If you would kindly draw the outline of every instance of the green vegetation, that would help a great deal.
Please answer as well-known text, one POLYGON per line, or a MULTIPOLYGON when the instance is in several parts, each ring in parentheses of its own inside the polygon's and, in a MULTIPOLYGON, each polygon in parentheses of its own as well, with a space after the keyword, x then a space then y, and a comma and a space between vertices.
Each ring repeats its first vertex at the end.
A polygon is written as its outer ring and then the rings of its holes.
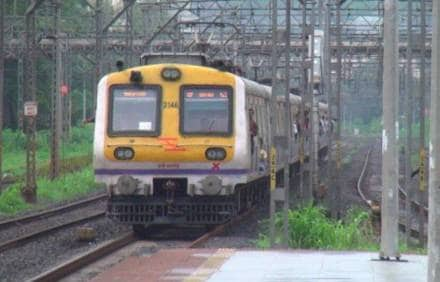
POLYGON ((37 181, 38 191, 38 202, 37 206, 33 206, 24 202, 20 192, 22 184, 20 183, 15 184, 0 195, 0 215, 3 214, 12 215, 25 210, 39 208, 44 206, 52 202, 58 202, 83 196, 99 188, 99 185, 94 182, 94 175, 90 165, 81 170, 73 173, 66 174, 52 181, 46 178, 39 178, 37 181))
POLYGON ((352 123, 348 123, 343 126, 345 134, 349 135, 353 135, 355 129, 359 130, 359 135, 369 137, 380 136, 382 131, 382 129, 381 118, 377 118, 372 120, 368 123, 363 122, 361 119, 355 119, 352 123))
MULTIPOLYGON (((304 248, 340 250, 377 250, 378 246, 373 233, 370 219, 368 213, 358 210, 352 210, 342 221, 336 221, 326 217, 325 212, 322 208, 309 206, 298 210, 290 210, 288 215, 289 231, 288 245, 292 248, 304 248)), ((264 248, 269 248, 268 223, 264 221, 263 226, 264 232, 259 234, 259 238, 256 242, 257 247, 264 248)), ((276 242, 280 244, 282 237, 282 213, 277 213, 275 218, 276 230, 276 242)))
POLYGON ((4 172, 11 174, 15 177, 16 183, 4 190, 0 195, 0 214, 6 214, 11 215, 26 210, 31 209, 40 208, 52 202, 58 202, 82 196, 96 189, 98 186, 94 181, 93 171, 91 165, 92 158, 93 128, 92 124, 82 127, 72 128, 71 135, 68 141, 64 142, 61 146, 61 156, 63 160, 61 165, 62 175, 53 181, 48 179, 49 169, 50 150, 49 146, 50 136, 48 130, 42 130, 37 133, 37 184, 38 204, 35 206, 25 203, 21 196, 21 187, 23 186, 26 161, 25 149, 26 147, 26 136, 21 132, 13 131, 8 129, 3 131, 4 145, 3 166, 4 172))
MULTIPOLYGON (((366 211, 358 209, 353 209, 349 211, 346 217, 339 221, 327 217, 324 209, 319 207, 308 206, 297 210, 290 210, 288 216, 289 227, 288 244, 290 248, 303 249, 344 250, 379 251, 379 237, 375 234, 371 217, 366 211)), ((268 221, 267 219, 260 224, 262 231, 255 243, 257 247, 265 249, 270 248, 270 243, 268 221)), ((283 233, 283 214, 278 212, 275 216, 275 244, 281 244, 283 233)), ((408 246, 403 242, 405 238, 402 238, 399 247, 401 253, 407 253, 426 254, 426 248, 408 246)))
MULTIPOLYGON (((93 136, 93 126, 89 125, 82 127, 78 127, 72 128, 71 134, 71 138, 67 141, 61 144, 61 158, 66 160, 63 169, 65 171, 71 171, 75 169, 69 169, 70 166, 77 167, 83 167, 91 163, 93 136)), ((9 173, 20 179, 25 172, 26 158, 26 136, 20 131, 13 131, 6 128, 3 132, 3 169, 5 173, 9 173)), ((42 130, 37 133, 37 166, 39 175, 47 175, 49 165, 50 153, 49 143, 50 141, 50 134, 48 130, 42 130)))

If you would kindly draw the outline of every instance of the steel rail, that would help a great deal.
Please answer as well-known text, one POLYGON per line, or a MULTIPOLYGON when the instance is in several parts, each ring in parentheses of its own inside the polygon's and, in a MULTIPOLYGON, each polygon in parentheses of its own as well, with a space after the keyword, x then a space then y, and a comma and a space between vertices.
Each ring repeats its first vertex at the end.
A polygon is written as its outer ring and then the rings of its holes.
MULTIPOLYGON (((63 263, 41 274, 30 279, 29 281, 37 282, 44 281, 55 281, 59 280, 108 255, 138 240, 133 232, 130 232, 114 240, 104 243, 89 251, 63 263)), ((223 224, 218 226, 211 231, 204 234, 195 240, 191 242, 188 248, 198 248, 210 238, 223 233, 228 228, 241 222, 255 212, 256 208, 251 208, 237 217, 223 224)))
POLYGON ((104 217, 106 213, 103 211, 99 211, 89 215, 72 221, 47 228, 43 230, 37 231, 8 241, 4 243, 0 244, 0 253, 18 246, 22 245, 22 244, 43 236, 50 233, 75 225, 80 224, 102 217, 104 217))
POLYGON ((372 208, 372 201, 366 198, 366 197, 361 188, 366 172, 367 167, 368 165, 369 159, 372 149, 369 149, 366 156, 362 170, 357 182, 357 191, 361 197, 364 202, 371 208, 372 208))
POLYGON ((206 233, 197 239, 192 242, 188 247, 189 248, 198 248, 211 238, 218 235, 222 233, 228 228, 237 224, 241 222, 255 212, 256 208, 251 208, 245 212, 229 221, 225 223, 214 228, 213 230, 206 233))
MULTIPOLYGON (((369 150, 366 155, 362 170, 357 182, 357 191, 360 196, 362 199, 373 212, 377 212, 375 210, 376 206, 374 205, 372 200, 367 198, 362 190, 362 184, 364 180, 366 173, 371 153, 373 149, 369 149, 369 150)), ((412 228, 411 227, 410 233, 412 237, 417 238, 418 238, 419 231, 412 228)), ((421 206, 419 202, 417 201, 413 201, 412 199, 411 203, 413 208, 417 211, 420 206, 421 206)), ((404 198, 408 195, 407 194, 399 185, 399 194, 401 195, 401 199, 406 199, 404 198)), ((406 224, 399 219, 399 226, 400 230, 405 231, 406 229, 406 224)), ((427 216, 428 212, 428 208, 424 206, 422 206, 427 216)), ((380 210, 380 205, 379 207, 379 212, 380 210)))
POLYGON ((137 240, 133 232, 130 232, 112 241, 106 242, 87 252, 61 264, 37 276, 30 279, 29 281, 39 282, 40 281, 55 281, 59 280, 68 275, 96 261, 103 257, 136 241, 137 240))
POLYGON ((107 198, 107 194, 100 194, 100 195, 70 203, 62 206, 32 214, 24 216, 3 221, 0 222, 0 230, 4 230, 4 229, 13 225, 17 225, 34 221, 38 219, 43 219, 63 212, 67 212, 84 206, 89 204, 103 200, 107 198))

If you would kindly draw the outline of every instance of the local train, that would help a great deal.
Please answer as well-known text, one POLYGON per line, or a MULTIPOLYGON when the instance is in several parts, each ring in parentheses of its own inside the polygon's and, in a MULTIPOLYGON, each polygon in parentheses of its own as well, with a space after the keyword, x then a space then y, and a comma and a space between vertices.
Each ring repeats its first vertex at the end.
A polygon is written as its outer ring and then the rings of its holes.
MULTIPOLYGON (((123 70, 106 75, 100 81, 98 87, 94 139, 94 166, 96 181, 105 183, 108 191, 108 215, 114 219, 134 226, 135 231, 142 231, 146 226, 160 224, 210 225, 225 222, 263 197, 268 191, 269 161, 267 157, 270 148, 269 107, 272 89, 229 72, 207 66, 170 63, 155 63, 123 70)), ((283 135, 284 127, 285 99, 277 98, 275 135, 283 135)), ((290 102, 292 106, 292 124, 298 125, 297 118, 301 100, 299 96, 291 95, 290 102)), ((289 155, 290 163, 297 163, 298 128, 292 131, 295 143, 289 155)), ((326 105, 320 103, 319 114, 323 127, 328 119, 326 105)), ((325 148, 327 134, 320 134, 320 148, 325 148)))

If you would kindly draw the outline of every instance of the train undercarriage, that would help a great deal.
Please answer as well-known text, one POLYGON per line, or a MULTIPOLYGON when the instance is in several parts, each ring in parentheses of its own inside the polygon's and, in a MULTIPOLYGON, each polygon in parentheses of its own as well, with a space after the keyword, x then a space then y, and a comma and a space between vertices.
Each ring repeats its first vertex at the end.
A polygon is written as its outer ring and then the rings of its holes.
POLYGON ((236 216, 240 213, 261 202, 268 197, 268 178, 264 177, 244 185, 240 185, 236 187, 234 194, 225 196, 192 196, 188 195, 184 192, 175 191, 171 192, 162 190, 153 196, 132 195, 128 196, 124 195, 112 195, 108 202, 107 211, 109 217, 119 222, 132 225, 135 233, 143 233, 147 226, 154 225, 178 225, 209 226, 221 224, 228 221, 236 216))

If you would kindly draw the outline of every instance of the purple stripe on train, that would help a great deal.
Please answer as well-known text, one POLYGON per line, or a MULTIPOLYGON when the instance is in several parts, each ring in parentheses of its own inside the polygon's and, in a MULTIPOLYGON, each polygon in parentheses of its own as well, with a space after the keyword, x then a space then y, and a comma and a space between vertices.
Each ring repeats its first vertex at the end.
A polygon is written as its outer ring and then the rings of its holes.
POLYGON ((218 170, 202 169, 95 169, 95 175, 122 175, 126 174, 139 175, 180 175, 195 174, 195 175, 199 174, 230 175, 236 175, 245 174, 251 171, 247 169, 222 169, 218 170))

